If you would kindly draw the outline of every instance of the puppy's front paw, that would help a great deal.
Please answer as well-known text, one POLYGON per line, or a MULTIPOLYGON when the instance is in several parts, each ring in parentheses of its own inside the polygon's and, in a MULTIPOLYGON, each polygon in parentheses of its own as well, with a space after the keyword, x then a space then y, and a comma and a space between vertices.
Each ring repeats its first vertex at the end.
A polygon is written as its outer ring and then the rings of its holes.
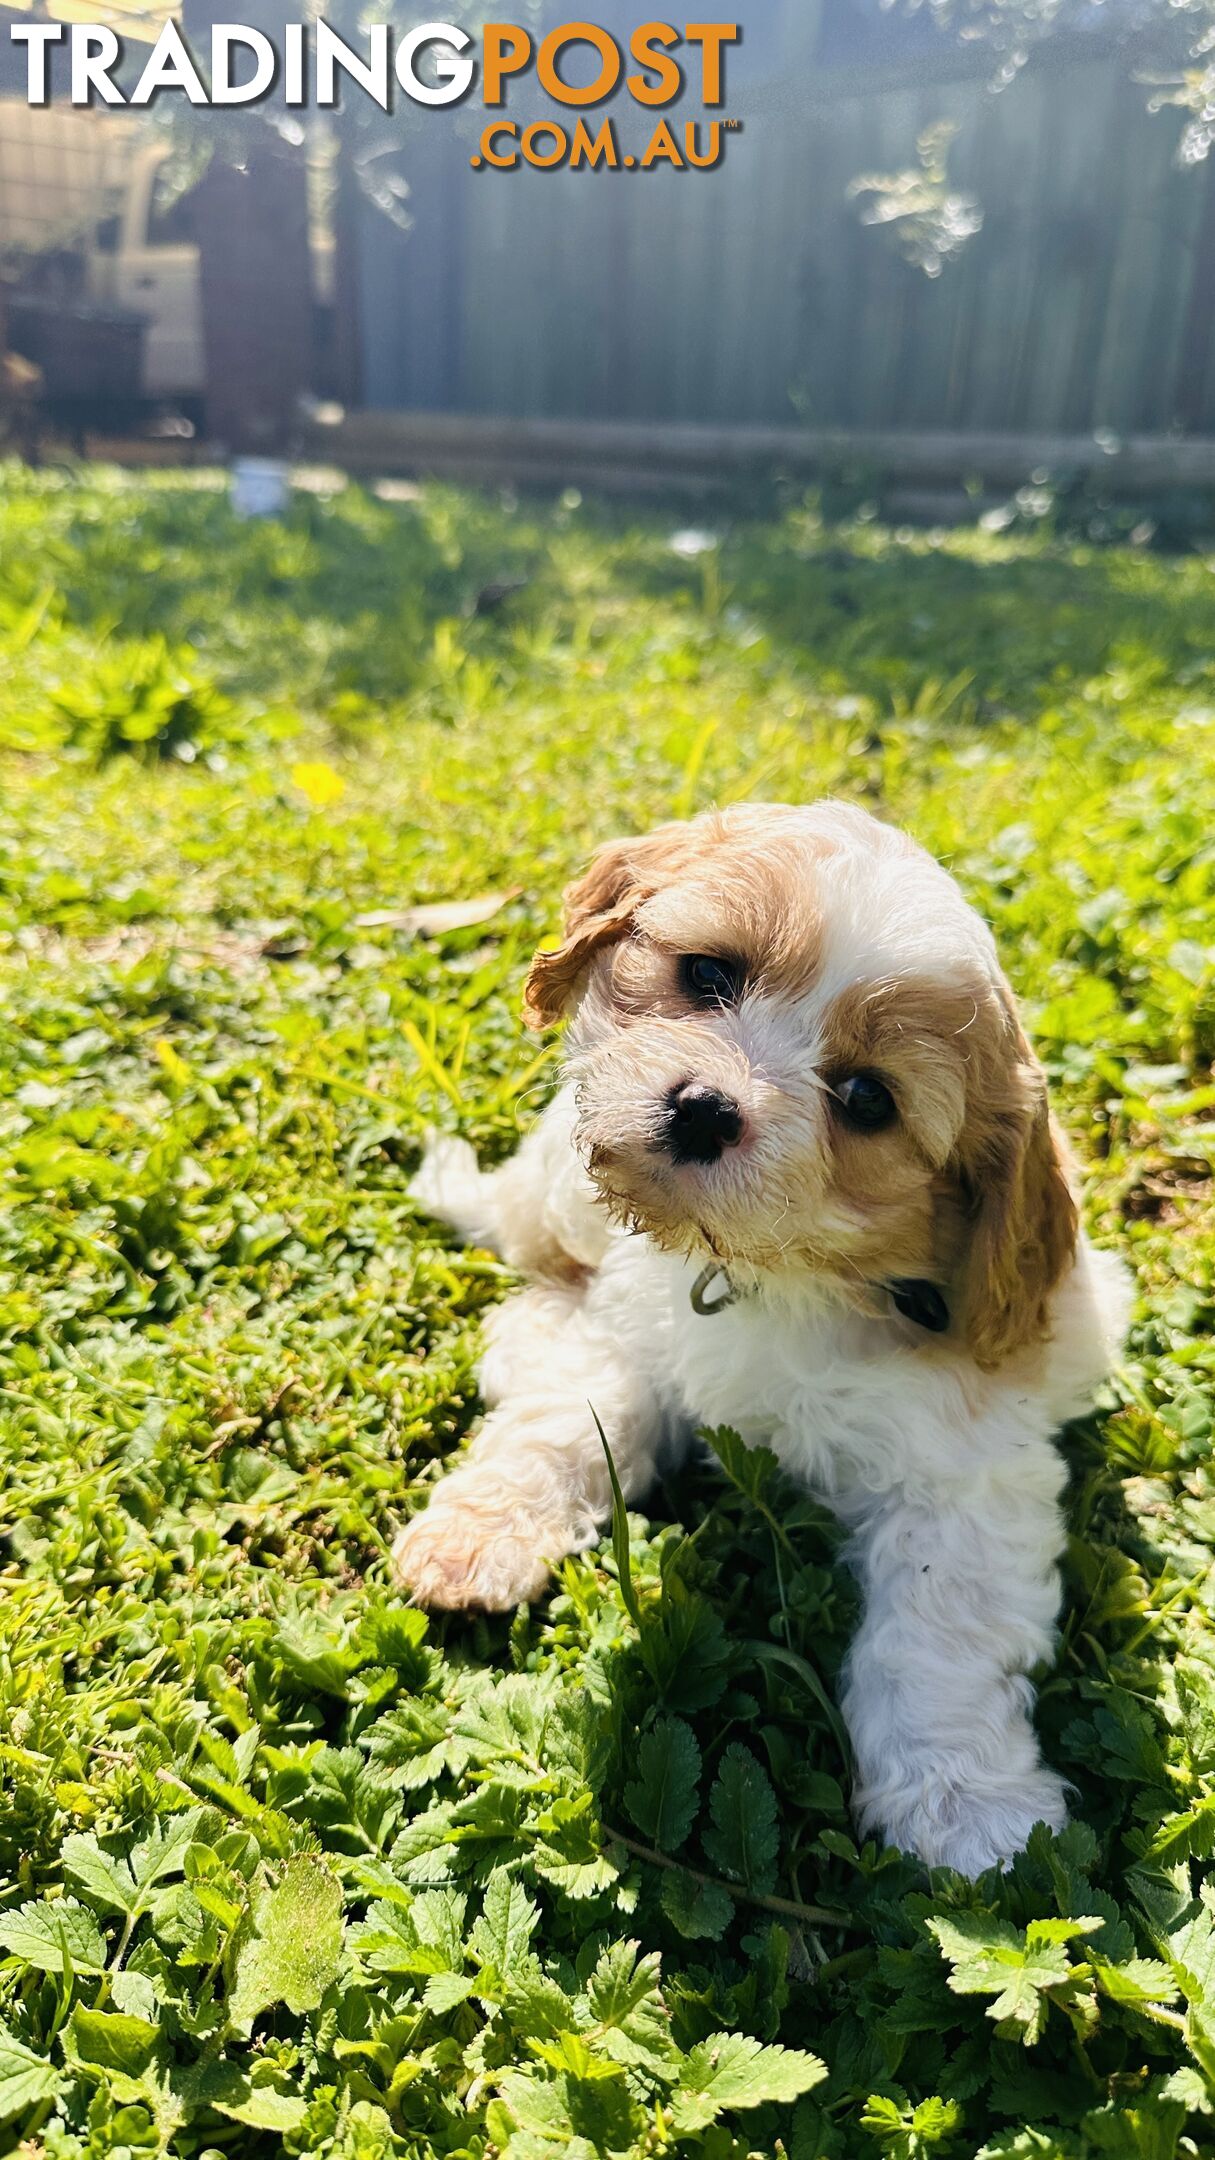
POLYGON ((990 1867, 1006 1865, 1023 1850, 1036 1823, 1043 1822, 1059 1831, 1067 1821, 1065 1785, 1055 1774, 1041 1767, 1006 1780, 995 1774, 976 1774, 965 1779, 926 1782, 910 1794, 885 1794, 880 1808, 872 1804, 862 1808, 863 1826, 880 1829, 891 1844, 915 1854, 929 1866, 946 1866, 973 1880, 990 1867))
POLYGON ((436 1608, 505 1611, 542 1594, 551 1573, 546 1553, 564 1550, 562 1540, 547 1541, 535 1520, 505 1506, 494 1511, 469 1499, 458 1504, 435 1502, 400 1531, 392 1550, 392 1569, 397 1582, 409 1591, 418 1604, 436 1608))
POLYGON ((408 1187, 409 1197, 429 1214, 462 1227, 482 1211, 483 1181, 474 1149, 467 1140, 450 1135, 432 1133, 428 1138, 422 1160, 408 1187))

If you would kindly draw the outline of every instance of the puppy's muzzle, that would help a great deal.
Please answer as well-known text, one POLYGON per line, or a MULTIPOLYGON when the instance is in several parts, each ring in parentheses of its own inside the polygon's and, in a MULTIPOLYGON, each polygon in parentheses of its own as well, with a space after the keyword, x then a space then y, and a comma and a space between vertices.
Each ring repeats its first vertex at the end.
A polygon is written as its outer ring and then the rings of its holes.
POLYGON ((687 1080, 671 1090, 668 1096, 659 1141, 660 1150, 678 1165, 708 1165, 717 1161, 725 1150, 738 1144, 743 1135, 743 1119, 738 1103, 709 1084, 687 1080))

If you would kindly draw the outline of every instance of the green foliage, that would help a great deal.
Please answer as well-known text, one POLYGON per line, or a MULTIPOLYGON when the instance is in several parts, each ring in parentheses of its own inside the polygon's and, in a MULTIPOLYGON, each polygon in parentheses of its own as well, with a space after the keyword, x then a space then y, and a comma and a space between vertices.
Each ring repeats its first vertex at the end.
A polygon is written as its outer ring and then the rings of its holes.
POLYGON ((1068 1946, 1076 1938, 1098 1930, 1101 1921, 1056 1919, 1032 1921, 1024 1931, 977 1914, 962 1914, 954 1919, 933 1919, 927 1923, 951 1968, 948 1984, 956 1993, 995 1996, 986 2014, 995 2020, 1000 2037, 1030 2046, 1041 2037, 1049 2007, 1056 2006, 1086 2030, 1094 2007, 1088 1965, 1071 1963, 1068 1946))
POLYGON ((625 1787, 625 1804, 635 1824, 662 1852, 675 1852, 685 1841, 697 1814, 701 1756, 693 1729, 682 1719, 662 1718, 641 1739, 638 1752, 638 1776, 625 1787))
POLYGON ((626 2155, 1186 2160, 1215 2146, 1215 1655, 1212 1650, 1215 1001, 1211 565, 1004 532, 913 539, 795 505, 768 522, 732 524, 694 561, 670 548, 672 520, 561 504, 527 510, 436 489, 391 505, 357 491, 299 499, 282 524, 237 527, 210 479, 12 474, 0 491, 0 921, 7 998, 0 1026, 0 1465, 7 1544, 0 1617, 0 2145, 63 2160, 146 2153, 528 2160, 626 2155), (492 1159, 511 1149, 553 1071, 516 1019, 522 969, 593 840, 716 800, 831 792, 885 809, 950 861, 997 929, 1086 1172, 1089 1221, 1136 1260, 1144 1304, 1108 1407, 1069 1435, 1072 1541, 1060 1658, 1041 1691, 1044 1746, 1076 1787, 1076 1822, 975 1886, 856 1843, 837 1694, 856 1598, 826 1514, 731 1432, 592 1552, 566 1562, 549 1599, 508 1619, 427 1621, 389 1587, 387 1545, 474 1417, 478 1319, 511 1279, 492 1255, 455 1250, 406 1197, 425 1127, 460 1128, 492 1159), (493 893, 507 898, 463 927, 418 928, 412 907, 493 893), (502 606, 476 606, 487 586, 523 579, 502 606))
POLYGON ((856 176, 846 191, 851 199, 868 198, 860 210, 861 223, 887 228, 904 258, 934 278, 982 226, 982 212, 973 197, 953 191, 948 187, 948 157, 955 126, 945 121, 922 131, 916 143, 917 166, 895 174, 856 176))
POLYGON ((74 674, 51 689, 50 708, 60 722, 64 744, 103 758, 121 751, 173 756, 190 763, 201 752, 215 752, 225 741, 234 714, 231 704, 197 668, 197 656, 187 647, 170 650, 162 636, 144 639, 124 639, 116 651, 100 655, 83 678, 74 674))
POLYGON ((936 2144, 949 2143, 960 2125, 962 2111, 955 2103, 943 2101, 934 2095, 914 2106, 900 2104, 895 2098, 874 2094, 866 2105, 860 2123, 879 2140, 882 2152, 894 2160, 925 2160, 936 2144))
POLYGON ((317 2009, 340 1969, 343 1930, 341 1881, 318 1857, 297 1853, 288 1862, 280 1880, 260 1893, 249 1914, 250 1932, 235 1953, 233 1983, 227 2002, 228 2025, 235 2032, 248 2034, 259 2015, 273 2004, 283 2003, 296 2014, 317 2009))
MULTIPOLYGON (((1176 155, 1181 166, 1199 166, 1215 143, 1215 65, 1210 58, 1215 40, 1215 8, 1210 0, 1147 0, 1126 17, 1139 34, 1127 48, 1134 53, 1133 80, 1152 85, 1150 110, 1172 105, 1188 116, 1181 129, 1176 155)), ((1014 82, 1037 46, 1057 34, 1074 36, 1078 28, 1089 31, 1092 21, 1084 0, 926 0, 936 22, 972 42, 981 39, 991 48, 994 90, 1004 90, 1014 82)), ((908 12, 920 6, 922 0, 891 0, 892 5, 908 12)), ((898 176, 906 188, 915 176, 898 176)))
POLYGON ((773 1887, 779 1843, 776 1801, 769 1778, 749 1750, 738 1742, 726 1749, 710 1798, 711 1825, 705 1834, 705 1846, 710 1858, 724 1875, 762 1891, 773 1887))

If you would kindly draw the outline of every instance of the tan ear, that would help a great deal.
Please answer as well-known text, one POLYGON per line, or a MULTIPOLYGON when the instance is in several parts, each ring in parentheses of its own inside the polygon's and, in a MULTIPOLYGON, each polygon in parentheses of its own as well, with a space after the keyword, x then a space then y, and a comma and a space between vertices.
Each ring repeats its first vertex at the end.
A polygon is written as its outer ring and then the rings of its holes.
POLYGON ((964 1285, 964 1323, 972 1352, 981 1368, 992 1370, 1017 1349, 1048 1336, 1050 1295, 1075 1252, 1079 1219, 1069 1180, 1067 1148, 1048 1108, 1045 1077, 1016 1019, 1010 995, 1006 1008, 1008 1054, 1001 1085, 969 1123, 962 1147, 966 1183, 976 1210, 964 1285))
POLYGON ((568 1006, 591 958, 597 950, 625 935, 643 890, 634 872, 632 856, 640 843, 618 838, 599 847, 585 873, 564 890, 565 932, 562 944, 554 950, 539 950, 535 956, 524 988, 523 1009, 526 1024, 538 1030, 556 1023, 568 1006))
POLYGON ((629 872, 629 841, 610 840, 590 858, 590 868, 564 889, 564 937, 553 953, 537 952, 523 989, 523 1018, 530 1028, 551 1028, 569 1005, 590 960, 604 946, 625 935, 640 895, 629 872))
POLYGON ((641 837, 623 837, 608 841, 596 851, 587 870, 564 891, 565 935, 559 948, 537 951, 524 989, 523 1010, 526 1023, 537 1030, 556 1023, 567 1010, 596 951, 626 936, 638 906, 693 857, 697 844, 694 824, 673 822, 641 837))

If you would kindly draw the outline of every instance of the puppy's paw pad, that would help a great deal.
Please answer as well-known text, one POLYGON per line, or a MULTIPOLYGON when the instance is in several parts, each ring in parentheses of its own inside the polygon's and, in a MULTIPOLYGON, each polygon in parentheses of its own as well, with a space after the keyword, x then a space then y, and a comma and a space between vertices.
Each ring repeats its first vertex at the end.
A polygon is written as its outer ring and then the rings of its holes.
POLYGON ((419 1604, 436 1609, 506 1611, 539 1596, 549 1581, 550 1569, 541 1556, 545 1545, 537 1532, 512 1521, 493 1525, 461 1511, 433 1508, 406 1525, 393 1544, 391 1565, 394 1578, 419 1604))

